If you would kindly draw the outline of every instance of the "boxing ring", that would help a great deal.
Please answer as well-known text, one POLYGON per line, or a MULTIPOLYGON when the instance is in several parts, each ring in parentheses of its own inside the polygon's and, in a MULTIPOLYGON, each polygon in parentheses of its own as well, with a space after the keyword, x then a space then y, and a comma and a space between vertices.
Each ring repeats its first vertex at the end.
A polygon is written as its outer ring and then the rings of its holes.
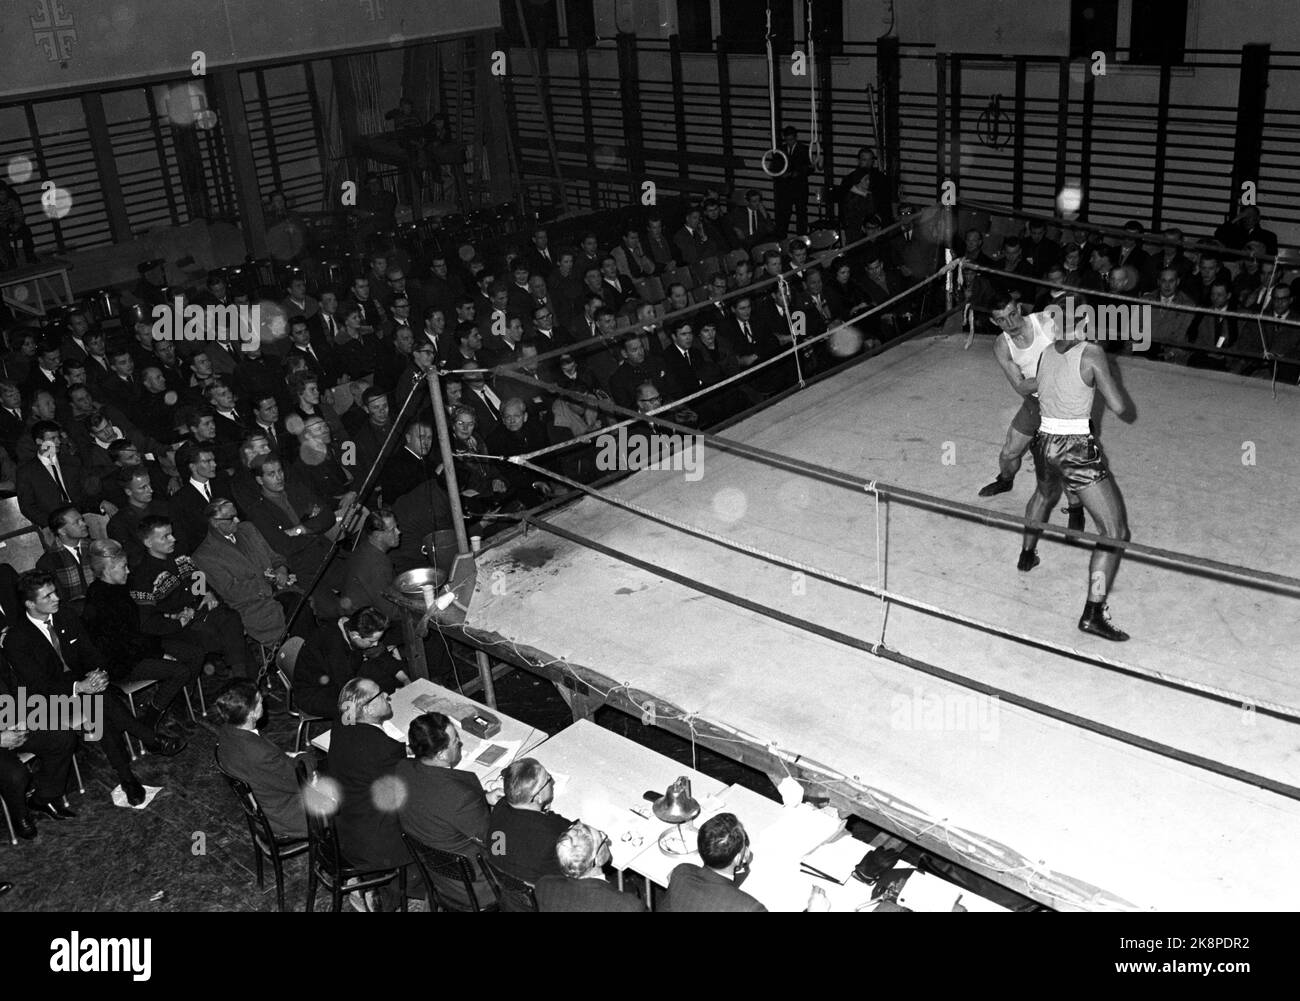
POLYGON ((1071 909, 1290 909, 1300 870, 1290 849, 1300 831, 1300 695, 1294 675, 1300 643, 1300 581, 1292 577, 1300 532, 1285 503, 1300 487, 1300 391, 1253 380, 1126 357, 1116 365, 1139 416, 1132 426, 1107 418, 1099 430, 1127 505, 1133 537, 1111 596, 1112 615, 1134 639, 1113 645, 1075 629, 1086 587, 1090 538, 1065 531, 1061 514, 1040 544, 1043 565, 1025 575, 1015 569, 1024 504, 1034 486, 1030 461, 1010 494, 979 501, 1016 402, 992 356, 992 340, 934 334, 898 344, 784 398, 705 442, 699 480, 666 469, 640 471, 561 509, 529 514, 520 530, 478 556, 477 586, 457 638, 555 680, 582 713, 607 702, 780 778, 791 775, 816 795, 1052 907, 1071 909))

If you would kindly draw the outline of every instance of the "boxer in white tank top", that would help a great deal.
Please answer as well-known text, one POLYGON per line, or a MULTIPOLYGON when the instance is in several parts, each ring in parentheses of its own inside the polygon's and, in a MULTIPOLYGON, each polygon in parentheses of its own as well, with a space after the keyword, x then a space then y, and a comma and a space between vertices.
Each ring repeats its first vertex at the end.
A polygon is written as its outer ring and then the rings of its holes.
MULTIPOLYGON (((1123 502, 1100 444, 1091 433, 1090 420, 1095 391, 1100 392, 1108 408, 1127 423, 1134 419, 1133 411, 1112 375, 1106 355, 1097 343, 1088 341, 1085 318, 1080 315, 1078 324, 1045 350, 1040 357, 1036 386, 1040 398, 1041 427, 1032 444, 1037 478, 1036 491, 1026 507, 1025 518, 1045 523, 1064 489, 1073 489, 1098 527, 1098 534, 1126 542, 1130 538, 1123 502)), ((1091 557, 1087 600, 1077 628, 1112 641, 1126 641, 1130 636, 1110 624, 1105 605, 1123 552, 1113 546, 1097 545, 1091 557)), ((1035 550, 1041 532, 1026 528, 1017 568, 1027 573, 1041 562, 1035 550)))
MULTIPOLYGON (((994 345, 995 357, 1011 385, 1022 398, 1021 407, 1012 420, 999 456, 999 472, 995 480, 981 488, 979 496, 988 497, 1010 491, 1015 477, 1039 427, 1040 417, 1036 378, 1040 356, 1059 334, 1053 314, 1045 312, 1022 315, 1017 303, 1008 296, 1000 295, 992 303, 992 319, 1002 330, 994 345)), ((1085 529, 1083 508, 1072 491, 1067 496, 1068 527, 1077 530, 1085 529)))

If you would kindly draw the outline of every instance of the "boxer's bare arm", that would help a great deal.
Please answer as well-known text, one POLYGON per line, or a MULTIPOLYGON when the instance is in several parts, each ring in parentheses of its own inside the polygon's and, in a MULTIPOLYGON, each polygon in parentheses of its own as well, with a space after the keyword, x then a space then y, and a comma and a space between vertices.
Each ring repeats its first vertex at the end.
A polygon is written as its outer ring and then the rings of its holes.
POLYGON ((1018 394, 1026 397, 1031 395, 1037 391, 1037 378, 1025 378, 1010 357, 1010 353, 1005 337, 998 337, 995 342, 994 350, 995 356, 1006 377, 1018 394))
POLYGON ((1106 406, 1122 420, 1131 421, 1135 415, 1135 411, 1114 378, 1110 368, 1108 357, 1097 343, 1089 343, 1084 346, 1080 367, 1080 374, 1086 384, 1093 385, 1102 396, 1106 406))

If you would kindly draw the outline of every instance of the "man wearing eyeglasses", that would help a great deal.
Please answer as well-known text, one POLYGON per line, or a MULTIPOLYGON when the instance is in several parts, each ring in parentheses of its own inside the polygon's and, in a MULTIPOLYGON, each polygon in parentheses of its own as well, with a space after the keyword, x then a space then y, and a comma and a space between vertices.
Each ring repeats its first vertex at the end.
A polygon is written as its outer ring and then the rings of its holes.
MULTIPOLYGON (((1040 417, 1036 377, 1042 352, 1057 339, 1057 329, 1050 312, 1023 315, 1018 303, 1007 294, 1000 294, 993 300, 991 316, 1001 332, 994 345, 995 357, 1011 385, 1022 398, 1022 402, 1009 427, 999 457, 999 472, 995 480, 980 489, 979 497, 991 497, 1011 490, 1015 476, 1039 429, 1040 417)), ((1075 494, 1067 491, 1068 528, 1082 531, 1085 527, 1084 510, 1075 494)))
MULTIPOLYGON (((363 869, 387 869, 410 864, 410 859, 401 838, 397 809, 402 793, 394 774, 400 762, 406 761, 406 745, 388 734, 383 724, 394 715, 387 695, 373 680, 357 677, 347 682, 339 693, 337 704, 338 722, 330 729, 329 776, 338 784, 339 800, 335 821, 341 852, 350 864, 363 869)), ((397 889, 394 881, 379 889, 385 910, 397 909, 397 889)), ((408 882, 408 897, 423 892, 418 879, 408 882)))
POLYGON ((581 822, 576 822, 563 832, 555 843, 554 852, 563 876, 547 875, 540 878, 534 888, 539 912, 644 912, 644 906, 634 894, 621 891, 606 880, 603 869, 612 861, 610 838, 604 832, 581 822))
POLYGON ((491 865, 532 884, 545 875, 564 876, 555 853, 556 840, 571 826, 571 821, 550 811, 555 792, 555 781, 546 768, 533 758, 525 758, 511 763, 503 772, 504 796, 492 810, 488 831, 486 859, 491 865))

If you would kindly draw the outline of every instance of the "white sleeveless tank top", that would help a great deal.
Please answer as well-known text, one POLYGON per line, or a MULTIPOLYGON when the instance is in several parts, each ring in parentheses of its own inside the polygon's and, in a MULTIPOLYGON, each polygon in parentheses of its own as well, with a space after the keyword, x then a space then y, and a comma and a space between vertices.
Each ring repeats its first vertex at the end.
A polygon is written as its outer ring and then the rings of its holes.
POLYGON ((1079 368, 1085 341, 1079 341, 1063 353, 1053 348, 1043 351, 1038 371, 1038 381, 1041 412, 1040 431, 1045 434, 1068 435, 1085 435, 1091 433, 1090 420, 1095 390, 1083 382, 1079 368))
POLYGON ((1038 371, 1040 358, 1044 351, 1056 338, 1056 328, 1051 316, 1046 313, 1036 313, 1025 316, 1024 321, 1033 331, 1033 339, 1027 348, 1018 348, 1013 339, 1004 331, 1001 335, 1006 341, 1011 359, 1025 378, 1033 378, 1038 371))

